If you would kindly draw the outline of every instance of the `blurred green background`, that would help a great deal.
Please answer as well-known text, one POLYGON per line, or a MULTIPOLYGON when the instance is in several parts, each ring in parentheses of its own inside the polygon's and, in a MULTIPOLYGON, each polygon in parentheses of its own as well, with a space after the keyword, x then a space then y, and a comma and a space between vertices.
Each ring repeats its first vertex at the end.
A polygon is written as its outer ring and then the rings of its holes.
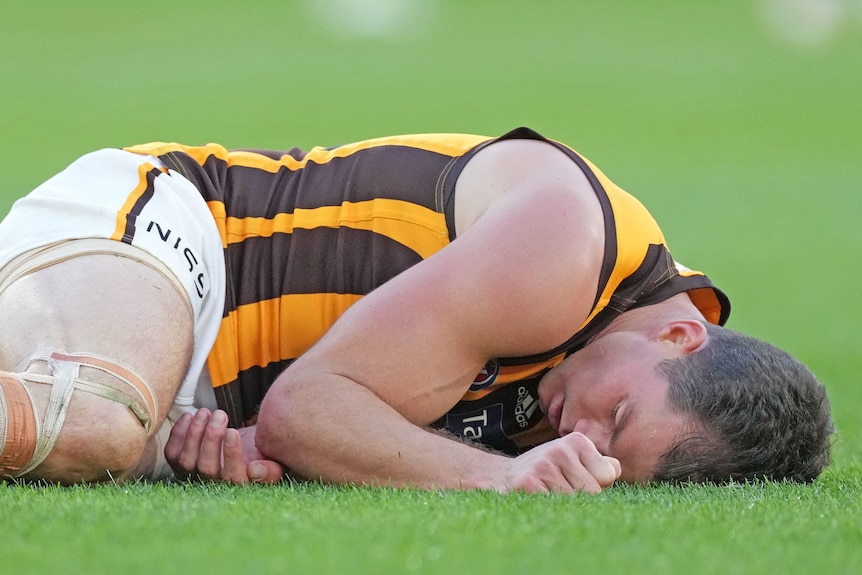
POLYGON ((859 336, 862 230, 862 4, 856 0, 731 0, 727 2, 558 0, 293 0, 235 3, 201 1, 132 3, 78 2, 8 2, 0 13, 0 215, 17 198, 88 150, 158 140, 195 144, 213 141, 232 147, 310 147, 396 133, 456 131, 495 135, 524 124, 583 152, 619 184, 639 197, 661 222, 675 256, 686 265, 705 271, 731 295, 735 307, 729 326, 778 343, 808 363, 828 385, 841 435, 836 450, 835 471, 858 472, 862 451, 862 387, 855 376, 862 371, 859 336))

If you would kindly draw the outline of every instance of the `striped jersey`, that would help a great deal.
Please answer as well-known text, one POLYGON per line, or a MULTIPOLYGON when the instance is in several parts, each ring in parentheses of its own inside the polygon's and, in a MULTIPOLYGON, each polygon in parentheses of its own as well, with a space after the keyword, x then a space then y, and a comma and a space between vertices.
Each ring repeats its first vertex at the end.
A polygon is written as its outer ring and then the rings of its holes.
MULTIPOLYGON (((230 150, 215 144, 197 147, 165 142, 125 148, 131 152, 156 156, 168 170, 181 174, 198 189, 214 218, 224 250, 226 285, 222 323, 207 362, 218 405, 227 412, 234 426, 253 422, 263 397, 277 376, 320 338, 349 306, 377 287, 455 240, 454 193, 457 177, 475 152, 502 139, 545 139, 534 131, 521 127, 499 138, 457 134, 431 134, 388 137, 333 147, 299 151, 230 150)), ((491 359, 461 400, 433 425, 515 455, 519 450, 514 438, 540 423, 543 417, 538 407, 537 385, 543 374, 579 348, 622 312, 687 292, 709 321, 723 325, 729 313, 729 301, 704 275, 675 264, 655 221, 638 201, 612 183, 593 164, 563 144, 551 142, 570 157, 586 175, 601 204, 605 221, 605 255, 592 312, 563 345, 529 357, 491 359)))

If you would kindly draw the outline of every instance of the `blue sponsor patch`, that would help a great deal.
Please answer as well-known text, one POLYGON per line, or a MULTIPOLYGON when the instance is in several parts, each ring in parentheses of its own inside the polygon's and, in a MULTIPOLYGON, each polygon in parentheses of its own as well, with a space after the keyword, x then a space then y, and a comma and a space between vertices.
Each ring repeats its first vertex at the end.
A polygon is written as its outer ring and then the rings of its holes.
POLYGON ((449 432, 466 439, 477 441, 487 446, 508 453, 517 453, 517 446, 507 437, 503 428, 503 419, 504 407, 502 403, 495 403, 476 410, 463 413, 449 413, 444 417, 445 427, 449 432))

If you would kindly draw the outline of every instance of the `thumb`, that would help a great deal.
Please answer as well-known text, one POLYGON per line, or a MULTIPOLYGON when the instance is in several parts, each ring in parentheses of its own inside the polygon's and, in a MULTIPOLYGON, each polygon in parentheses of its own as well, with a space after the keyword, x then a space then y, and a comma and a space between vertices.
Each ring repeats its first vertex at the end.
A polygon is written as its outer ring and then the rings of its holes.
POLYGON ((277 462, 270 460, 257 460, 249 463, 247 469, 249 480, 256 483, 274 483, 282 479, 284 472, 282 466, 277 462))

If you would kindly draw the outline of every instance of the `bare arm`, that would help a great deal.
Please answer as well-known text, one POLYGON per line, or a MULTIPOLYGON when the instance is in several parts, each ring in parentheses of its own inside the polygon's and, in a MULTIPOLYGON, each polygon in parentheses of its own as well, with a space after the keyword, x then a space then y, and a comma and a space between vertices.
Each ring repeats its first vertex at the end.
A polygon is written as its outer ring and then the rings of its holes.
POLYGON ((498 143, 477 154, 465 169, 458 182, 457 195, 471 199, 460 202, 459 224, 464 231, 450 246, 391 280, 355 304, 312 349, 302 356, 278 378, 262 404, 256 441, 261 453, 284 464, 302 476, 326 481, 463 488, 593 490, 616 479, 614 468, 583 435, 572 434, 515 459, 491 454, 428 432, 423 428, 446 412, 461 397, 485 362, 492 357, 524 355, 548 350, 569 338, 586 318, 594 298, 603 250, 603 230, 600 206, 582 173, 561 153, 545 143, 516 141, 498 143))

